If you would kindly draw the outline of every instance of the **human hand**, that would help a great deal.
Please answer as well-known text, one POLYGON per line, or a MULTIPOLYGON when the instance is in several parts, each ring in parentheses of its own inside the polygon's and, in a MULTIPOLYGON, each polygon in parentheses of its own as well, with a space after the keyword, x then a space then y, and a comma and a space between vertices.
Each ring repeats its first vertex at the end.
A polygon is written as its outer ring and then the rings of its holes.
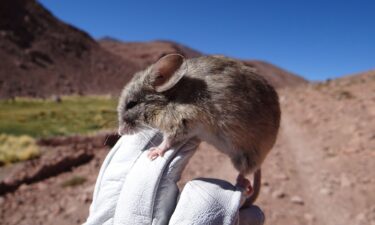
POLYGON ((262 212, 258 207, 239 210, 244 189, 233 185, 228 182, 222 180, 202 178, 191 181, 186 184, 178 200, 179 192, 176 182, 178 181, 185 166, 200 142, 193 139, 174 147, 166 152, 164 156, 151 161, 147 156, 147 150, 161 142, 162 136, 155 131, 146 131, 139 134, 124 136, 119 140, 115 147, 111 150, 103 164, 96 183, 93 200, 90 210, 90 214, 85 224, 89 225, 104 224, 231 224, 237 224, 240 217, 242 219, 240 224, 262 224, 264 219, 262 212), (251 219, 256 219, 251 223, 247 223, 249 218, 244 218, 244 213, 251 219))

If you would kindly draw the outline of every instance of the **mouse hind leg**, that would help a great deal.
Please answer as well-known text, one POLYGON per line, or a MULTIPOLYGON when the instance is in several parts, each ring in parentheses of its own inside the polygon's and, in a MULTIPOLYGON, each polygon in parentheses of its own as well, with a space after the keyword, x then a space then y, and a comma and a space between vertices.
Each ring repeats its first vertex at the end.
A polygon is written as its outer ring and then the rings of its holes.
POLYGON ((255 201, 259 195, 260 191, 261 183, 261 169, 257 169, 253 175, 253 184, 242 174, 240 173, 237 178, 236 186, 242 190, 241 207, 246 207, 244 208, 251 206, 255 201))
POLYGON ((237 177, 237 181, 236 186, 241 188, 243 196, 241 204, 242 206, 247 207, 253 203, 259 194, 260 188, 260 178, 261 176, 258 162, 255 151, 249 152, 240 151, 235 153, 238 153, 231 157, 232 162, 235 168, 239 171, 239 175, 237 177), (245 176, 250 174, 254 172, 253 186, 247 177, 245 176))

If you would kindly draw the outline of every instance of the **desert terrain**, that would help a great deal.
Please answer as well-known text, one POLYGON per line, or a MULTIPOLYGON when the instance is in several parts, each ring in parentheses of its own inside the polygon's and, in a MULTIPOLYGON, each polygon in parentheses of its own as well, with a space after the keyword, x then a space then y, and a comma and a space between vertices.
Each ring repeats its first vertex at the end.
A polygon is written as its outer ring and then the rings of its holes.
MULTIPOLYGON (((323 83, 309 84, 279 90, 282 108, 282 124, 277 144, 263 166, 263 179, 261 193, 257 203, 265 211, 268 224, 375 224, 375 184, 374 173, 375 163, 374 159, 375 141, 375 71, 323 83)), ((102 135, 90 139, 70 141, 55 141, 54 152, 61 148, 79 149, 92 157, 87 162, 68 171, 41 181, 29 184, 23 184, 15 191, 2 196, 0 201, 1 219, 5 224, 81 224, 87 215, 97 172, 109 148, 100 145, 105 139, 102 135), (69 181, 75 177, 83 177, 86 181, 79 185, 63 186, 64 182, 69 181)), ((215 177, 234 181, 236 174, 226 156, 220 154, 209 146, 203 144, 191 160, 184 172, 182 183, 197 177, 215 177)))
MULTIPOLYGON (((375 70, 345 76, 338 79, 319 82, 308 82, 301 77, 269 63, 255 60, 243 60, 276 87, 279 94, 282 111, 281 129, 275 146, 263 165, 263 176, 261 192, 256 204, 263 209, 266 215, 266 224, 293 225, 337 225, 342 224, 375 225, 375 70)), ((108 95, 112 102, 135 71, 145 67, 165 54, 176 52, 188 58, 205 54, 181 44, 170 41, 134 42, 129 43, 107 38, 95 40, 84 32, 57 19, 36 1, 16 0, 0 1, 0 99, 0 109, 20 97, 36 98, 40 101, 67 95, 83 96, 90 95, 108 95)), ((114 122, 101 127, 102 115, 100 122, 83 133, 74 130, 60 134, 34 136, 36 143, 42 151, 41 155, 33 159, 0 167, 0 222, 5 225, 54 224, 59 225, 82 224, 87 217, 96 178, 103 160, 111 147, 104 145, 116 129, 114 106, 112 110, 100 108, 102 114, 110 114, 109 120, 114 122)), ((228 158, 203 142, 190 161, 182 176, 181 185, 196 177, 211 177, 225 179, 233 182, 237 175, 228 158)), ((0 134, 13 135, 12 130, 0 130, 0 134)), ((10 117, 0 113, 0 124, 10 117)))

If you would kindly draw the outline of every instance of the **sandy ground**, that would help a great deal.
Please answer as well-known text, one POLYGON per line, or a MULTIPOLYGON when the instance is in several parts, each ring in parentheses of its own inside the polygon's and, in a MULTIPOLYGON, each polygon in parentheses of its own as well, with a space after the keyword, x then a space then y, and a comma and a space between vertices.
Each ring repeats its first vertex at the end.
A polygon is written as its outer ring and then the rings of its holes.
MULTIPOLYGON (((263 165, 263 178, 260 196, 256 203, 266 212, 266 224, 314 224, 336 225, 340 224, 375 225, 375 94, 375 73, 371 72, 362 76, 350 77, 330 82, 302 86, 297 88, 280 90, 280 97, 282 108, 282 123, 277 143, 263 165)), ((0 197, 0 224, 36 224, 81 224, 87 215, 96 176, 99 168, 108 150, 103 148, 97 151, 93 160, 88 163, 73 170, 34 184, 22 185, 16 192, 0 197), (73 176, 80 176, 88 179, 82 185, 62 188, 62 183, 73 176)), ((183 175, 182 183, 196 177, 214 177, 234 181, 236 173, 226 156, 203 144, 191 160, 183 175)))

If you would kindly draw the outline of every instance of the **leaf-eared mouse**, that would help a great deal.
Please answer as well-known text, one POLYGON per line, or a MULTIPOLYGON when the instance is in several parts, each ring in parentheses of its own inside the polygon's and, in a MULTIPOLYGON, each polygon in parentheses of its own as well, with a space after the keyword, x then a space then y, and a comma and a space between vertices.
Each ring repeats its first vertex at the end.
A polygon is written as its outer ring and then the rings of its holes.
POLYGON ((277 94, 273 87, 262 77, 256 74, 251 68, 236 60, 221 56, 209 56, 187 59, 178 54, 170 54, 163 57, 143 71, 136 73, 132 79, 125 87, 120 98, 118 107, 119 123, 119 135, 133 133, 148 127, 155 128, 163 132, 163 142, 158 146, 150 149, 149 155, 151 159, 161 156, 173 145, 189 138, 196 137, 213 145, 220 151, 228 155, 236 169, 240 172, 239 180, 243 182, 243 176, 254 172, 254 192, 246 202, 246 206, 255 201, 260 189, 260 167, 275 142, 279 127, 281 113, 277 94))

